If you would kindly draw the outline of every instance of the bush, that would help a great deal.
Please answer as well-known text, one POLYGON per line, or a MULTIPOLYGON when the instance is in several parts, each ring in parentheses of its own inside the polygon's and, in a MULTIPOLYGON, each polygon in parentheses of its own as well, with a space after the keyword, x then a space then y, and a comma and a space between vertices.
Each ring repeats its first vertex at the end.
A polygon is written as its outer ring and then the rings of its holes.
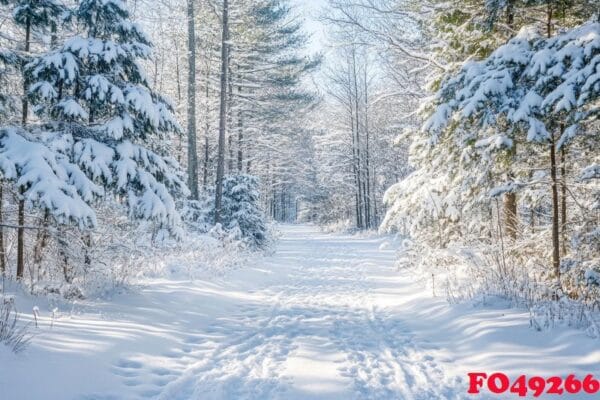
POLYGON ((19 327, 19 315, 15 308, 13 299, 4 297, 0 306, 0 343, 2 343, 9 347, 14 353, 18 353, 24 350, 30 342, 32 336, 28 334, 29 323, 19 327))

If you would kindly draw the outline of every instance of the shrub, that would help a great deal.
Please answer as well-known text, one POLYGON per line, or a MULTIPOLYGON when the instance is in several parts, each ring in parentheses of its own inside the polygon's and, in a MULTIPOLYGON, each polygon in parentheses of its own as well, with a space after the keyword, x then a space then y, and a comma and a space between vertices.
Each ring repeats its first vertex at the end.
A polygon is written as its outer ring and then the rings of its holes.
POLYGON ((18 353, 24 350, 31 340, 31 336, 28 332, 29 324, 19 325, 19 315, 15 307, 13 298, 4 297, 0 306, 0 343, 2 343, 9 347, 14 353, 18 353))

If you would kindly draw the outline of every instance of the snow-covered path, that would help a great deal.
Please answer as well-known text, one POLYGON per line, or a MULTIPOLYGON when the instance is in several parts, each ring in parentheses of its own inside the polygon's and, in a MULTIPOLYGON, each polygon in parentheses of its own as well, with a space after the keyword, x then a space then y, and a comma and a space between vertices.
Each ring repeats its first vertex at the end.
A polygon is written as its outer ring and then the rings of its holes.
MULTIPOLYGON (((379 250, 380 239, 364 239, 320 234, 315 227, 287 226, 276 253, 251 267, 234 273, 223 281, 224 286, 211 288, 213 298, 207 301, 207 282, 160 282, 150 286, 142 293, 145 298, 154 302, 152 309, 171 309, 174 324, 178 325, 176 341, 168 346, 142 345, 141 351, 129 351, 114 361, 111 369, 132 397, 153 397, 165 399, 284 399, 420 398, 424 399, 441 398, 447 388, 427 382, 442 382, 443 373, 416 343, 403 321, 380 309, 372 289, 382 283, 373 278, 379 272, 393 272, 394 251, 379 250)), ((140 340, 156 341, 151 335, 140 340)))
MULTIPOLYGON (((219 316, 203 329, 199 329, 187 338, 179 353, 167 354, 161 364, 174 357, 181 361, 181 368, 173 372, 173 380, 155 393, 166 399, 267 399, 272 398, 299 399, 404 398, 443 398, 448 389, 443 385, 429 385, 428 382, 443 383, 443 373, 416 343, 403 321, 378 308, 377 300, 370 289, 381 282, 369 278, 377 275, 378 268, 389 271, 393 263, 394 252, 378 250, 380 240, 356 239, 319 234, 315 228, 288 227, 276 253, 260 266, 268 278, 246 293, 232 312, 219 316)), ((251 275, 247 280, 257 282, 251 275)))
POLYGON ((407 273, 394 267, 395 251, 380 248, 385 239, 322 234, 313 226, 283 226, 283 236, 274 254, 216 280, 153 280, 138 293, 121 296, 104 305, 75 305, 69 316, 64 315, 49 329, 49 317, 42 315, 40 333, 26 354, 16 357, 0 348, 0 399, 81 399, 92 400, 156 398, 172 400, 205 399, 468 399, 465 380, 467 371, 502 371, 512 375, 574 373, 582 376, 600 371, 600 352, 596 342, 573 330, 557 330, 537 334, 527 327, 527 314, 497 305, 493 308, 451 307, 441 298, 435 298, 407 273))

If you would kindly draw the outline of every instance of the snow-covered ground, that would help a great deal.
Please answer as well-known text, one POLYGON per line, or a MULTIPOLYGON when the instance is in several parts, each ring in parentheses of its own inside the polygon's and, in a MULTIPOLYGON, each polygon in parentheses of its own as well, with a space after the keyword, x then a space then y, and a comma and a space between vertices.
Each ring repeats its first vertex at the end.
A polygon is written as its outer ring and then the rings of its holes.
MULTIPOLYGON (((13 356, 5 346, 0 346, 0 400, 71 399, 262 399, 437 399, 500 398, 466 395, 467 372, 477 371, 548 376, 574 374, 582 378, 590 372, 600 376, 600 344, 577 330, 558 329, 537 333, 528 327, 528 313, 506 308, 496 301, 493 306, 449 305, 443 298, 435 297, 405 270, 396 270, 393 246, 382 245, 385 239, 320 233, 316 227, 285 225, 276 253, 222 277, 195 281, 167 279, 149 281, 139 292, 121 295, 104 304, 85 302, 60 311, 50 330, 51 312, 40 303, 40 327, 27 352, 13 356)), ((25 312, 34 306, 35 300, 18 298, 20 310, 25 312)), ((582 395, 563 398, 587 398, 582 395)))

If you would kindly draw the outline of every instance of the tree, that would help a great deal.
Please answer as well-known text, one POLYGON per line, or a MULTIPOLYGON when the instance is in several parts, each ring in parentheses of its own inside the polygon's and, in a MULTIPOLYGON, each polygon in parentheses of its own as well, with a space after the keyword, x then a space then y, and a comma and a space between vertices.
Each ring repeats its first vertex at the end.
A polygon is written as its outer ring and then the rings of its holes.
POLYGON ((83 0, 74 13, 84 33, 68 39, 58 48, 35 58, 27 67, 30 97, 36 104, 39 116, 47 120, 53 131, 60 132, 71 142, 62 153, 74 162, 93 181, 126 200, 132 217, 155 221, 159 226, 178 234, 179 217, 172 195, 188 193, 175 160, 165 155, 169 149, 160 140, 168 137, 169 133, 182 130, 173 116, 171 104, 159 94, 153 91, 139 62, 150 57, 151 46, 149 40, 136 24, 129 21, 129 14, 122 0, 83 0))
POLYGON ((188 105, 187 109, 188 117, 188 184, 192 198, 197 200, 199 195, 198 188, 198 162, 197 151, 196 128, 196 42, 195 23, 194 0, 187 0, 188 47, 188 105))
POLYGON ((227 93, 229 65, 229 32, 228 15, 229 11, 228 0, 223 0, 222 16, 221 17, 222 21, 221 58, 220 93, 219 131, 217 169, 215 187, 215 224, 220 223, 221 219, 222 196, 225 161, 225 141, 227 117, 227 93))
MULTIPOLYGON (((0 47, 0 127, 15 114, 15 109, 14 105, 17 101, 11 93, 7 89, 11 80, 11 74, 13 74, 16 67, 21 64, 21 60, 14 51, 0 47)), ((4 227, 1 226, 4 221, 3 213, 4 197, 4 176, 0 181, 0 275, 4 276, 6 269, 5 238, 4 240, 4 227)), ((0 6, 4 3, 0 1, 0 6)))
POLYGON ((232 175, 225 178, 223 184, 223 203, 221 219, 224 227, 229 230, 239 229, 241 235, 252 247, 261 247, 265 244, 267 237, 266 217, 260 207, 259 182, 256 177, 249 175, 232 175))
MULTIPOLYGON (((594 72, 600 62, 598 55, 600 51, 600 23, 592 22, 545 40, 527 29, 482 61, 466 63, 456 75, 446 80, 437 95, 436 111, 425 124, 425 129, 433 133, 432 140, 438 142, 441 133, 451 120, 455 120, 454 126, 476 125, 483 134, 497 131, 497 125, 503 126, 509 136, 495 133, 493 140, 472 138, 472 142, 510 149, 515 141, 526 143, 538 143, 549 147, 550 159, 550 183, 552 202, 552 264, 554 277, 560 279, 560 231, 557 166, 557 152, 579 134, 581 124, 594 118, 600 112, 593 105, 600 93, 600 76, 594 72)), ((524 183, 511 182, 492 191, 493 195, 519 190, 524 183)))
MULTIPOLYGON (((14 1, 13 19, 16 25, 20 27, 24 30, 24 41, 23 52, 19 57, 21 71, 30 59, 32 33, 43 33, 48 29, 56 29, 60 22, 61 18, 65 17, 66 10, 64 6, 54 0, 44 0, 40 1, 24 0, 14 1)), ((20 187, 21 192, 18 204, 17 237, 17 279, 22 279, 25 266, 25 242, 25 199, 23 196, 24 187, 20 187)), ((29 106, 27 95, 27 81, 23 80, 24 87, 21 102, 21 123, 24 128, 28 125, 29 106)), ((5 61, 14 60, 14 55, 5 57, 5 61)), ((15 131, 19 134, 23 131, 15 131)))

